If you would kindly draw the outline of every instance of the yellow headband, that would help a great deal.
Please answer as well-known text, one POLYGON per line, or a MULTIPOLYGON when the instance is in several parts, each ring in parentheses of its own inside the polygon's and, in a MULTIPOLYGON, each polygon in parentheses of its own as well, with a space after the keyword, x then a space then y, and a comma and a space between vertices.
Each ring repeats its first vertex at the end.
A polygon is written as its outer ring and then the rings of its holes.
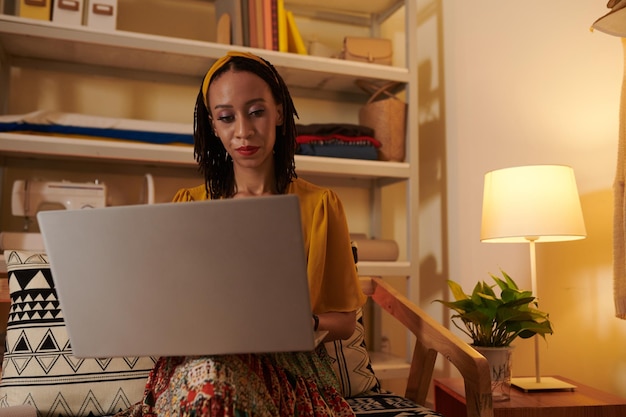
POLYGON ((254 60, 260 63, 265 66, 268 66, 267 62, 261 58, 251 53, 247 52, 229 51, 227 54, 218 59, 210 68, 207 72, 203 80, 202 89, 202 94, 204 103, 208 111, 208 102, 207 98, 208 88, 212 77, 216 71, 217 71, 230 61, 232 57, 242 57, 254 60))

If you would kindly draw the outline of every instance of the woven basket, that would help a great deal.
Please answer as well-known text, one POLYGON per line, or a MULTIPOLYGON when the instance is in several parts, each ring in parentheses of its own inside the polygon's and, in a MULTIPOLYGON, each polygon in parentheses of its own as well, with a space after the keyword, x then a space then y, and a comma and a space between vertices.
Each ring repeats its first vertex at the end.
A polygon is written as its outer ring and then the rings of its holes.
POLYGON ((372 82, 360 79, 355 81, 358 86, 370 95, 369 99, 359 112, 359 124, 374 129, 374 136, 382 145, 379 149, 378 156, 379 160, 402 162, 405 158, 406 114, 406 104, 391 92, 403 83, 391 81, 379 86, 372 82))

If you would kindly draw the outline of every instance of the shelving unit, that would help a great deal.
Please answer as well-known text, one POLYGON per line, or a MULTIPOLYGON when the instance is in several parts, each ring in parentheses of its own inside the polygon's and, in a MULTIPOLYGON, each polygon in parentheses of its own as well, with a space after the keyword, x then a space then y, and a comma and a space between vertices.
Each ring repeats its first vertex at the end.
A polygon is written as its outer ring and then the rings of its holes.
MULTIPOLYGON (((95 141, 87 139, 80 139, 44 136, 33 134, 29 135, 10 133, 0 133, 0 148, 3 156, 25 156, 41 158, 65 158, 107 160, 114 163, 156 164, 165 165, 195 167, 192 146, 177 146, 150 144, 115 141, 95 141)), ((295 155, 299 173, 325 175, 337 177, 343 176, 352 178, 375 179, 387 182, 404 181, 408 180, 409 168, 408 163, 376 161, 295 155)))
MULTIPOLYGON (((171 74, 196 78, 203 75, 215 60, 234 48, 228 45, 123 31, 108 32, 95 30, 84 26, 62 26, 50 22, 5 15, 0 15, 0 41, 6 54, 13 63, 18 64, 25 59, 45 60, 119 69, 126 71, 138 71, 155 74, 171 74)), ((277 68, 290 87, 333 94, 342 93, 344 101, 347 94, 358 95, 356 99, 362 101, 363 95, 353 81, 357 78, 392 81, 409 82, 409 71, 405 68, 377 65, 365 65, 361 63, 328 58, 300 55, 262 50, 263 55, 277 68)), ((236 47, 241 50, 260 51, 253 48, 236 47)))
MULTIPOLYGON (((398 81, 406 84, 406 98, 408 105, 406 162, 389 162, 317 157, 297 156, 296 165, 299 174, 350 181, 369 190, 371 203, 370 212, 380 216, 383 203, 380 188, 391 184, 404 183, 406 187, 406 242, 400 242, 405 248, 407 258, 396 262, 359 262, 359 274, 366 275, 407 277, 408 297, 416 299, 419 266, 417 261, 418 189, 418 132, 417 117, 411 117, 417 107, 417 69, 416 44, 416 2, 412 0, 332 1, 287 0, 285 5, 295 12, 313 18, 326 18, 351 24, 368 24, 372 33, 378 33, 378 23, 400 7, 404 7, 406 26, 406 67, 397 67, 367 64, 333 59, 240 47, 236 48, 261 54, 272 62, 283 76, 288 86, 299 94, 319 99, 364 104, 366 97, 353 82, 358 78, 380 81, 398 81)), ((157 80, 164 78, 197 82, 211 64, 233 46, 124 31, 104 32, 82 26, 66 27, 53 23, 0 14, 0 115, 9 112, 10 68, 30 65, 34 62, 65 68, 73 66, 121 77, 157 80)), ((5 133, 0 133, 0 169, 13 159, 25 158, 40 160, 73 160, 106 162, 120 166, 155 166, 186 169, 195 167, 192 148, 188 146, 170 146, 5 133)), ((380 220, 372 219, 370 236, 380 236, 380 220)), ((402 364, 395 363, 386 368, 395 375, 403 372, 402 364)), ((376 368, 385 373, 385 366, 378 364, 376 368)), ((6 210, 9 204, 5 200, 1 209, 6 210)))

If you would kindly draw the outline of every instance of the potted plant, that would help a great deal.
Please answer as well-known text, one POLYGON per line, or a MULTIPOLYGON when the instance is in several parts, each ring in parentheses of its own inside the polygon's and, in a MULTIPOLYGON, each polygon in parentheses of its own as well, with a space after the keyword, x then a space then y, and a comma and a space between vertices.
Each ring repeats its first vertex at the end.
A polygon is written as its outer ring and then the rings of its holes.
POLYGON ((435 300, 455 311, 452 317, 454 325, 471 338, 473 347, 508 347, 517 337, 529 338, 535 335, 545 336, 553 333, 552 326, 548 314, 537 309, 537 302, 531 292, 520 290, 512 278, 506 272, 501 271, 504 280, 490 273, 490 275, 500 289, 500 297, 495 294, 493 287, 482 281, 477 283, 471 294, 466 294, 458 283, 449 280, 448 285, 456 301, 435 300))
POLYGON ((489 274, 496 284, 491 286, 483 281, 477 283, 471 294, 466 294, 458 283, 449 280, 448 284, 455 301, 436 300, 454 311, 452 318, 453 324, 472 340, 472 346, 487 358, 492 368, 492 381, 495 400, 509 399, 510 386, 510 371, 511 343, 517 338, 528 338, 538 335, 545 338, 545 334, 553 334, 552 326, 548 314, 539 310, 535 298, 530 291, 520 290, 512 278, 502 270, 502 278, 489 274), (496 286, 500 289, 499 297, 494 290, 496 286))

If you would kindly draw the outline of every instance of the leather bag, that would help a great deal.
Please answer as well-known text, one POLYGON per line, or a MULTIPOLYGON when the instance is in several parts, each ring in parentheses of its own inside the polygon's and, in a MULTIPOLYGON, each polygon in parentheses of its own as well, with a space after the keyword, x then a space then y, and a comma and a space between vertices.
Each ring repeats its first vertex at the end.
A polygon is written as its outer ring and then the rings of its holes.
POLYGON ((344 38, 343 51, 342 49, 341 58, 346 60, 371 63, 385 65, 391 65, 393 54, 391 41, 389 39, 362 37, 353 37, 349 36, 344 38))

